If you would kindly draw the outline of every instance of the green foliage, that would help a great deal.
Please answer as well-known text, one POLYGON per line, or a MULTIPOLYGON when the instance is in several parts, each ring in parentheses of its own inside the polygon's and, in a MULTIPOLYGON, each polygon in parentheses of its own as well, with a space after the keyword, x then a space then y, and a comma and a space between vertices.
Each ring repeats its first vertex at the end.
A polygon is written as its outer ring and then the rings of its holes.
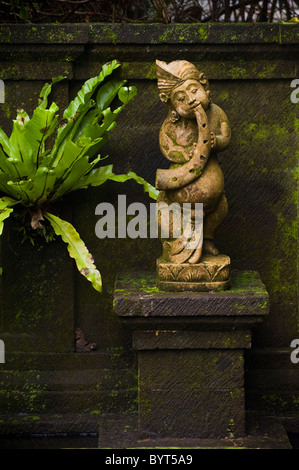
POLYGON ((78 269, 92 284, 96 290, 101 291, 102 285, 100 273, 96 268, 91 254, 88 251, 85 245, 81 239, 78 233, 70 223, 62 220, 53 214, 45 213, 45 216, 50 222, 53 227, 56 234, 61 236, 64 242, 67 243, 70 256, 75 259, 78 269))
POLYGON ((101 291, 101 277, 95 266, 92 258, 83 242, 74 228, 67 222, 51 214, 51 205, 58 199, 72 191, 102 184, 109 179, 122 182, 132 178, 143 187, 155 200, 158 192, 148 183, 133 172, 123 175, 114 175, 112 165, 99 166, 102 160, 98 152, 107 141, 109 132, 115 127, 117 118, 121 111, 137 93, 136 87, 125 87, 126 81, 117 79, 106 80, 120 64, 115 60, 104 65, 98 76, 91 78, 85 82, 75 98, 64 111, 61 122, 59 121, 58 106, 53 102, 48 108, 48 97, 54 84, 65 77, 54 78, 51 84, 45 84, 40 93, 38 104, 31 118, 23 109, 19 109, 9 138, 0 127, 0 191, 5 194, 0 200, 0 235, 2 234, 4 221, 13 211, 15 205, 21 204, 30 211, 32 230, 43 229, 44 216, 57 234, 67 243, 70 255, 75 259, 78 269, 92 284, 96 290, 101 291), (56 133, 53 145, 47 145, 49 137, 56 133), (117 100, 115 108, 109 106, 117 100))
MULTIPOLYGON (((297 16, 299 2, 295 0, 241 0, 204 1, 196 0, 147 0, 136 2, 129 0, 115 0, 111 2, 88 0, 57 0, 36 2, 20 0, 1 1, 1 22, 6 23, 79 23, 85 22, 98 23, 146 23, 150 22, 159 23, 230 22, 274 22, 286 20, 288 21, 297 16)), ((106 30, 111 40, 115 34, 110 27, 106 30)))

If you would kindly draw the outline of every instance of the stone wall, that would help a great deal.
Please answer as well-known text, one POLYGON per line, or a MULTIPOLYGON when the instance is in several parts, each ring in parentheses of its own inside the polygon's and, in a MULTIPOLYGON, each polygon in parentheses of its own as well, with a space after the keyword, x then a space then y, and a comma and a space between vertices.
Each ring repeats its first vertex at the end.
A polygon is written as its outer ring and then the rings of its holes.
MULTIPOLYGON (((258 270, 270 296, 271 313, 254 331, 252 349, 245 360, 247 408, 273 410, 286 416, 299 412, 299 365, 290 361, 290 342, 298 336, 297 284, 298 222, 298 104, 291 102, 291 83, 298 75, 298 26, 282 24, 240 25, 168 25, 80 24, 75 25, 0 25, 0 76, 5 86, 5 102, 0 105, 0 124, 8 133, 17 107, 23 107, 29 114, 36 105, 38 94, 43 84, 55 76, 64 75, 68 78, 56 85, 51 97, 63 110, 84 81, 98 73, 102 64, 116 58, 121 62, 120 76, 137 86, 138 94, 123 112, 105 150, 117 173, 133 170, 154 185, 156 168, 168 167, 159 149, 158 132, 167 112, 158 97, 155 72, 155 59, 169 61, 179 59, 189 60, 203 70, 210 80, 212 98, 228 115, 233 133, 231 145, 219 158, 225 177, 227 197, 230 209, 228 217, 218 232, 218 247, 231 257, 233 268, 258 270)), ((59 410, 67 395, 70 410, 95 412, 134 408, 136 396, 134 357, 130 354, 130 334, 117 322, 112 307, 113 288, 117 271, 146 269, 153 270, 161 249, 159 240, 141 239, 98 240, 95 235, 95 207, 100 202, 117 202, 117 194, 126 194, 128 204, 133 201, 152 202, 134 181, 123 184, 111 183, 72 194, 62 201, 61 209, 67 219, 72 221, 94 257, 103 277, 104 289, 100 296, 76 270, 64 244, 57 240, 52 244, 23 242, 13 217, 7 224, 2 239, 0 337, 6 343, 6 364, 0 366, 2 389, 1 412, 59 410), (97 343, 97 352, 80 358, 73 352, 75 327, 81 327, 89 340, 97 343), (26 390, 38 397, 26 403, 26 390)))

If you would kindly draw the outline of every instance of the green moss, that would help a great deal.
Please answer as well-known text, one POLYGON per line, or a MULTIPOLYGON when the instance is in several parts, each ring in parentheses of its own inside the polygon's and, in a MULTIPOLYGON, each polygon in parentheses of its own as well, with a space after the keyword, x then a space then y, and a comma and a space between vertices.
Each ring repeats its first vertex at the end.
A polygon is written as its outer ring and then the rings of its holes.
POLYGON ((238 314, 242 312, 246 307, 245 305, 239 305, 237 302, 234 307, 233 309, 232 307, 232 311, 236 312, 236 314, 238 314))
POLYGON ((277 227, 281 234, 280 239, 281 240, 280 245, 284 252, 287 257, 293 257, 293 247, 292 245, 296 243, 298 232, 298 222, 296 218, 292 220, 283 216, 282 214, 278 214, 277 219, 277 227))
POLYGON ((51 318, 56 316, 56 310, 55 306, 56 302, 56 297, 55 290, 49 293, 49 284, 47 278, 43 279, 39 279, 35 285, 36 289, 32 296, 28 300, 28 302, 20 302, 18 306, 13 323, 13 327, 19 329, 23 329, 34 328, 40 325, 44 321, 51 318), (45 313, 43 302, 42 303, 40 299, 48 299, 48 306, 52 305, 52 309, 49 309, 47 313, 45 313))
POLYGON ((267 395, 263 395, 262 398, 264 402, 265 409, 270 409, 283 408, 283 409, 287 407, 288 405, 287 401, 279 395, 273 394, 265 394, 267 395))
MULTIPOLYGON (((244 294, 250 292, 252 295, 261 296, 267 295, 266 290, 259 277, 255 271, 238 271, 237 275, 233 274, 229 293, 244 294)), ((150 274, 146 277, 140 278, 134 278, 129 274, 122 276, 122 284, 124 285, 128 282, 128 292, 132 290, 135 287, 146 294, 161 293, 164 291, 159 290, 156 285, 156 278, 150 274)), ((228 291, 224 290, 225 291, 211 292, 210 295, 218 295, 220 294, 227 295, 228 291)), ((267 308, 267 301, 264 299, 261 303, 262 308, 267 308)), ((121 293, 122 296, 125 296, 124 288, 116 291, 116 293, 121 293)), ((176 295, 180 295, 179 291, 176 295)))
POLYGON ((144 292, 149 294, 158 293, 160 292, 158 288, 156 287, 143 287, 140 289, 144 292))
MULTIPOLYGON (((250 292, 258 296, 266 294, 265 286, 261 284, 260 279, 257 275, 255 271, 244 271, 237 272, 237 275, 232 275, 231 287, 229 293, 246 293, 250 292)), ((223 295, 228 291, 222 291, 223 295)))
POLYGON ((248 129, 251 133, 251 131, 255 131, 257 128, 257 124, 255 123, 251 123, 248 125, 248 129))
POLYGON ((299 408, 299 395, 297 396, 293 395, 292 398, 293 403, 297 409, 298 406, 299 408))
POLYGON ((40 416, 34 415, 28 415, 24 417, 21 419, 24 421, 37 421, 41 419, 40 416))
POLYGON ((246 69, 241 67, 234 66, 230 68, 228 72, 229 76, 233 79, 245 79, 249 77, 249 73, 246 69))
POLYGON ((227 348, 228 348, 234 345, 236 340, 229 337, 228 336, 224 343, 224 347, 227 348))
POLYGON ((267 309, 269 308, 269 304, 268 300, 263 300, 262 302, 258 302, 258 307, 262 309, 263 311, 263 309, 267 309))
POLYGON ((267 280, 267 286, 272 302, 278 302, 283 299, 296 299, 297 295, 297 284, 293 280, 293 269, 296 265, 297 247, 298 214, 293 218, 286 217, 279 212, 277 215, 277 221, 276 230, 273 235, 274 243, 276 243, 270 253, 265 266, 267 270, 270 274, 267 280))
POLYGON ((38 411, 42 411, 45 407, 45 405, 42 400, 42 395, 46 388, 45 386, 42 386, 37 383, 26 382, 23 386, 21 392, 18 396, 17 400, 20 407, 21 405, 23 410, 30 413, 38 411))
POLYGON ((276 64, 268 64, 263 66, 263 70, 261 72, 257 72, 257 77, 260 79, 275 77, 275 74, 277 66, 276 64))
MULTIPOLYGON (((133 78, 139 78, 151 80, 157 80, 155 64, 154 62, 123 62, 121 68, 120 73, 120 77, 127 80, 133 78)), ((156 92, 152 96, 152 103, 155 104, 158 96, 156 92)), ((136 111, 134 107, 132 109, 132 118, 136 117, 136 111)), ((126 109, 126 114, 131 110, 126 109)))
POLYGON ((178 151, 172 151, 169 153, 169 157, 172 158, 176 159, 178 158, 183 161, 184 161, 184 156, 182 152, 178 151))
MULTIPOLYGON (((276 123, 260 122, 256 122, 254 123, 250 123, 246 126, 244 130, 243 137, 240 137, 240 143, 245 149, 253 142, 259 146, 263 146, 268 149, 269 141, 272 141, 273 148, 282 148, 281 154, 285 154, 286 158, 289 157, 289 153, 290 135, 289 130, 286 126, 282 126, 276 123)), ((252 167, 254 164, 254 160, 249 158, 249 163, 252 167)), ((261 160, 259 157, 258 162, 258 166, 260 168, 261 160)), ((267 168, 262 168, 266 173, 267 168)), ((273 168, 270 169, 273 171, 273 168)))
POLYGON ((118 36, 116 32, 112 30, 112 27, 110 26, 105 26, 104 28, 103 26, 102 32, 104 36, 105 37, 112 42, 112 44, 116 45, 118 41, 118 36))
POLYGON ((3 110, 6 118, 9 119, 12 117, 12 111, 10 105, 7 103, 2 103, 1 106, 1 110, 3 110))
POLYGON ((177 163, 173 163, 170 165, 170 169, 173 169, 178 168, 182 166, 182 164, 177 163))
POLYGON ((224 91, 219 95, 218 99, 221 101, 228 101, 230 98, 229 93, 228 91, 224 91))
POLYGON ((203 41, 207 39, 208 37, 208 28, 205 26, 201 26, 198 30, 198 34, 199 38, 203 41))
POLYGON ((232 417, 229 421, 227 430, 228 434, 228 435, 230 438, 234 438, 234 432, 235 426, 235 422, 233 418, 232 417))
POLYGON ((260 140, 268 140, 269 136, 269 129, 268 129, 264 127, 261 127, 255 131, 254 138, 260 140))
POLYGON ((139 397, 139 405, 141 412, 143 418, 150 417, 152 412, 151 407, 151 402, 150 398, 146 397, 139 397))
POLYGON ((167 28, 163 33, 159 35, 159 42, 165 43, 170 41, 175 40, 182 43, 187 43, 185 42, 191 43, 196 40, 205 41, 208 37, 208 26, 206 25, 199 26, 196 30, 196 34, 194 34, 194 28, 192 25, 184 24, 185 25, 175 24, 175 28, 171 27, 167 28))
POLYGON ((172 31, 168 29, 167 30, 166 29, 164 33, 159 36, 159 42, 168 42, 172 35, 172 31))

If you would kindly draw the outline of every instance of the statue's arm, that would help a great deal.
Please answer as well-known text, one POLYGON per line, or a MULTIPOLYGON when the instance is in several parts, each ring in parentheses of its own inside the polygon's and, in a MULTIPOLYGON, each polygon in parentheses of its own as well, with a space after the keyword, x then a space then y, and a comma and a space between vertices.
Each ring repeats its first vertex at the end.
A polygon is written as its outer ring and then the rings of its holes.
POLYGON ((183 165, 178 168, 166 169, 158 169, 156 175, 156 188, 160 190, 165 190, 178 189, 190 183, 196 179, 201 175, 209 156, 211 148, 211 141, 210 128, 207 116, 201 105, 199 105, 194 112, 196 118, 199 131, 198 132, 198 139, 197 143, 193 149, 193 157, 183 165))
POLYGON ((220 133, 216 134, 215 143, 215 147, 214 147, 216 151, 221 151, 225 150, 228 146, 230 142, 231 138, 231 130, 228 121, 222 121, 220 127, 220 133))
POLYGON ((211 126, 212 135, 212 139, 213 143, 212 146, 217 152, 222 151, 226 149, 230 143, 231 137, 231 130, 228 119, 225 113, 221 108, 214 104, 213 104, 211 116, 211 122, 217 122, 216 128, 217 130, 214 135, 213 128, 214 126, 211 126))

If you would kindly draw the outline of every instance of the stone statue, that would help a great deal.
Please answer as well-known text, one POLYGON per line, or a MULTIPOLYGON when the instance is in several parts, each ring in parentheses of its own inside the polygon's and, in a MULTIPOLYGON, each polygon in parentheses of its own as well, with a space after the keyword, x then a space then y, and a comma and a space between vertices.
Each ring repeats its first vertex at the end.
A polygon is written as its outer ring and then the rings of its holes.
POLYGON ((184 203, 190 203, 190 222, 178 237, 172 230, 174 221, 169 211, 168 222, 163 222, 163 218, 158 211, 160 232, 165 223, 169 224, 169 237, 161 238, 163 245, 163 254, 157 263, 158 285, 167 290, 218 290, 227 288, 229 284, 230 260, 228 256, 220 254, 214 243, 214 233, 227 215, 228 205, 224 190, 224 177, 217 160, 217 152, 226 149, 230 142, 231 132, 227 116, 221 108, 212 102, 207 78, 190 62, 183 60, 174 61, 168 64, 157 59, 156 64, 160 100, 167 105, 169 111, 160 131, 159 142, 162 153, 171 162, 170 169, 157 169, 156 188, 160 191, 157 203, 159 208, 163 204, 169 205, 176 203, 182 207, 184 203), (203 213, 203 225, 195 226, 195 203, 202 203, 203 213), (201 235, 193 245, 187 244, 190 233, 196 240, 196 233, 201 231, 201 235))

